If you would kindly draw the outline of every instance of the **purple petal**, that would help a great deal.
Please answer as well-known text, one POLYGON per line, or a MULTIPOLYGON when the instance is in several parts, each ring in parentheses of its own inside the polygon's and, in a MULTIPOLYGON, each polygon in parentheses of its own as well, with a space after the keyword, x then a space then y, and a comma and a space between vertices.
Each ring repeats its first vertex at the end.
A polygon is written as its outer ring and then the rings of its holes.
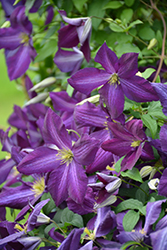
POLYGON ((74 200, 77 203, 82 204, 84 199, 87 188, 87 177, 85 174, 85 172, 82 166, 81 166, 76 162, 74 161, 73 160, 69 166, 68 186, 68 191, 70 198, 74 200))
POLYGON ((71 25, 69 25, 62 27, 58 32, 58 46, 61 47, 68 48, 72 48, 77 46, 79 42, 79 40, 77 32, 76 27, 71 25))
POLYGON ((83 53, 75 47, 73 51, 66 51, 59 48, 54 58, 54 62, 57 66, 62 72, 72 72, 72 74, 78 71, 79 68, 80 70, 80 67, 84 58, 83 53))
POLYGON ((8 72, 10 80, 13 80, 21 76, 25 73, 28 68, 31 61, 31 52, 32 48, 29 48, 31 47, 25 45, 21 45, 20 47, 16 49, 11 51, 9 50, 5 50, 6 64, 7 62, 8 72))
POLYGON ((64 201, 68 198, 68 186, 70 181, 70 177, 69 173, 70 169, 70 163, 68 166, 65 164, 61 165, 60 166, 60 167, 51 172, 49 176, 48 185, 48 190, 51 194, 53 199, 55 202, 56 206, 58 206, 64 201))
POLYGON ((166 187, 167 179, 167 170, 166 168, 163 172, 162 177, 161 175, 160 181, 158 187, 158 194, 164 196, 166 196, 167 198, 167 191, 166 187))
POLYGON ((84 43, 81 47, 80 50, 82 51, 87 62, 89 62, 91 58, 91 55, 89 43, 89 38, 87 38, 84 43))
POLYGON ((138 71, 138 54, 136 53, 126 53, 122 55, 118 62, 119 68, 118 72, 117 72, 119 77, 122 78, 130 78, 135 75, 138 71))
POLYGON ((89 135, 85 134, 74 144, 73 149, 74 157, 77 162, 83 165, 88 165, 93 162, 95 156, 98 149, 100 145, 100 141, 94 138, 91 138, 89 135))
POLYGON ((106 73, 105 71, 94 68, 86 68, 82 69, 77 72, 68 79, 68 83, 75 89, 80 92, 86 94, 90 94, 92 90, 106 83, 110 77, 110 74, 106 73))
POLYGON ((52 109, 48 109, 45 119, 44 123, 43 132, 43 136, 45 143, 56 145, 59 149, 66 148, 70 149, 71 147, 72 146, 70 137, 61 119, 52 109))
POLYGON ((164 152, 167 152, 167 140, 166 142, 167 134, 167 124, 165 124, 161 127, 160 134, 160 139, 161 147, 164 152))
POLYGON ((118 117, 122 114, 124 107, 124 95, 122 89, 123 88, 119 85, 111 85, 107 83, 99 90, 99 92, 101 96, 101 98, 105 103, 110 114, 112 119, 114 119, 118 117))
POLYGON ((45 147, 39 147, 32 152, 25 156, 18 166, 18 171, 27 175, 34 173, 45 173, 50 171, 56 168, 60 165, 61 161, 56 159, 57 150, 56 152, 56 150, 45 147))
POLYGON ((0 29, 0 49, 4 48, 6 49, 13 50, 17 48, 17 47, 21 45, 20 44, 22 39, 21 37, 21 33, 17 30, 10 27, 8 28, 4 28, 0 29))
POLYGON ((166 250, 167 248, 167 227, 166 227, 162 229, 152 233, 150 235, 153 248, 153 249, 160 250, 166 250))
POLYGON ((83 228, 78 229, 74 228, 67 237, 62 243, 59 248, 56 249, 59 250, 78 250, 80 246, 80 239, 81 235, 83 232, 83 228))
POLYGON ((166 84, 158 83, 151 83, 151 84, 157 93, 157 96, 158 94, 160 100, 163 107, 163 109, 162 110, 165 115, 167 115, 167 86, 166 84))
POLYGON ((117 65, 118 59, 116 55, 112 50, 107 47, 106 43, 104 43, 100 48, 98 51, 96 56, 94 60, 102 65, 105 70, 109 73, 112 74, 116 72, 117 72, 117 65))
POLYGON ((132 150, 131 145, 132 144, 128 141, 122 140, 117 138, 113 138, 113 139, 105 141, 101 146, 102 148, 103 149, 121 157, 126 154, 132 150))
POLYGON ((61 91, 59 92, 50 92, 50 97, 52 100, 53 106, 55 110, 62 111, 66 111, 73 112, 73 111, 75 107, 75 104, 78 102, 73 98, 72 98, 68 95, 66 91, 61 91))
POLYGON ((138 76, 134 76, 129 79, 123 78, 121 78, 121 76, 119 80, 121 85, 124 93, 129 99, 138 102, 146 102, 155 101, 159 100, 158 96, 149 82, 143 78, 138 76))

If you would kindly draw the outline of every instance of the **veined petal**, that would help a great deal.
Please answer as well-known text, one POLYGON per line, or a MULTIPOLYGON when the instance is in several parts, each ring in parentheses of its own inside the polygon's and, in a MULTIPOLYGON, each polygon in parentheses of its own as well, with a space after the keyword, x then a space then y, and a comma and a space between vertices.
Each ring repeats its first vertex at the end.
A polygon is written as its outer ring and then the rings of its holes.
POLYGON ((58 31, 58 46, 61 47, 68 48, 72 48, 76 46, 79 42, 79 40, 77 32, 76 27, 71 25, 67 25, 63 27, 58 31))
POLYGON ((86 68, 82 69, 77 72, 68 79, 68 83, 75 89, 80 92, 86 94, 90 94, 92 90, 106 83, 110 77, 111 75, 103 70, 98 69, 94 68, 86 68))
POLYGON ((69 172, 70 170, 70 163, 68 166, 65 164, 61 165, 61 166, 50 173, 48 181, 48 189, 51 194, 53 199, 55 202, 56 206, 58 206, 64 201, 68 198, 68 190, 70 178, 69 172))
POLYGON ((69 166, 69 174, 68 189, 69 197, 75 201, 77 203, 82 204, 84 199, 87 188, 87 181, 88 183, 87 177, 84 170, 82 166, 80 165, 74 160, 74 162, 73 160, 69 166))
POLYGON ((8 28, 4 28, 0 29, 0 49, 4 48, 6 49, 13 50, 17 48, 19 45, 20 47, 21 41, 22 39, 20 35, 22 34, 17 30, 10 27, 8 28))
POLYGON ((131 151, 131 143, 129 141, 125 141, 121 139, 113 138, 113 139, 105 141, 101 146, 102 148, 103 149, 121 157, 131 151))
POLYGON ((160 250, 166 250, 167 248, 167 227, 166 227, 162 229, 154 232, 150 234, 152 244, 153 248, 153 249, 160 250))
POLYGON ((45 143, 49 144, 53 144, 56 145, 59 149, 66 148, 70 149, 72 145, 70 137, 61 119, 52 109, 48 109, 47 113, 45 117, 43 131, 43 136, 45 143))
POLYGON ((89 135, 85 134, 74 144, 72 151, 73 151, 75 160, 79 163, 83 165, 87 165, 93 162, 95 156, 98 149, 100 145, 100 141, 94 138, 91 138, 89 135))
POLYGON ((77 101, 69 96, 66 91, 61 91, 59 92, 50 92, 50 97, 52 100, 53 106, 55 110, 57 110, 73 112, 75 105, 77 102, 77 101))
POLYGON ((136 53, 126 53, 122 55, 118 62, 119 66, 118 72, 117 72, 119 77, 124 78, 130 78, 135 75, 138 71, 138 54, 136 53))
POLYGON ((105 103, 110 114, 112 119, 114 119, 118 117, 122 114, 124 107, 124 95, 122 89, 123 88, 119 85, 111 85, 108 83, 107 82, 99 91, 101 98, 105 103))
POLYGON ((35 173, 45 173, 50 171, 56 168, 61 164, 61 160, 57 159, 56 155, 57 153, 57 151, 56 150, 45 147, 39 147, 32 152, 25 156, 18 166, 18 171, 27 175, 35 173))
POLYGON ((157 94, 159 97, 161 103, 163 107, 163 109, 162 110, 165 115, 167 115, 167 97, 166 99, 167 93, 167 85, 162 83, 151 83, 151 84, 157 93, 157 94))
POLYGON ((109 49, 107 45, 106 44, 105 42, 100 48, 98 51, 94 60, 102 65, 105 70, 109 73, 112 74, 112 73, 116 73, 117 71, 117 65, 118 59, 115 53, 109 49))
POLYGON ((129 79, 121 78, 119 78, 124 94, 131 100, 138 102, 143 102, 156 101, 160 99, 149 82, 143 78, 138 76, 134 76, 129 79))
POLYGON ((72 72, 72 74, 76 72, 80 67, 84 58, 82 51, 76 49, 73 51, 66 51, 59 48, 54 58, 54 62, 57 66, 62 72, 72 72))

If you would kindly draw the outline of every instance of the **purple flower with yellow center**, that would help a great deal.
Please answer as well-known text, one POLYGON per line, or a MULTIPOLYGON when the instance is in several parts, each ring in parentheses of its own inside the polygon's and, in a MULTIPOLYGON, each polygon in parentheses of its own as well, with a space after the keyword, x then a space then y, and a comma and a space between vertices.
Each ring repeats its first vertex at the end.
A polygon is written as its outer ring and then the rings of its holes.
POLYGON ((31 35, 32 33, 32 25, 30 21, 28 19, 25 14, 25 7, 23 6, 18 6, 12 13, 10 17, 10 20, 11 26, 7 28, 1 28, 0 31, 0 49, 4 48, 5 50, 6 64, 7 62, 8 73, 10 80, 12 80, 17 78, 24 74, 28 68, 31 61, 35 59, 36 53, 35 49, 33 47, 31 35))
POLYGON ((33 173, 43 173, 50 172, 47 184, 48 185, 48 189, 52 196, 57 206, 61 204, 65 200, 70 197, 79 204, 83 202, 87 187, 87 177, 85 173, 84 169, 82 165, 88 165, 93 161, 99 146, 99 140, 90 137, 89 135, 85 134, 74 143, 72 142, 71 138, 66 129, 60 117, 53 111, 49 109, 46 115, 44 123, 43 132, 43 138, 45 142, 45 146, 37 148, 32 152, 23 158, 23 159, 18 166, 18 170, 22 173, 29 175, 33 173))
POLYGON ((110 122, 108 122, 108 126, 109 130, 111 130, 113 137, 113 138, 106 141, 101 145, 103 149, 113 153, 114 154, 120 156, 118 157, 123 157, 125 154, 125 157, 122 162, 121 167, 122 165, 121 171, 123 171, 127 169, 132 169, 132 168, 135 164, 141 155, 144 144, 147 138, 143 130, 143 124, 141 120, 134 119, 127 122, 126 122, 124 126, 118 123, 110 122))
POLYGON ((124 107, 124 95, 128 98, 134 101, 138 102, 142 102, 155 101, 159 99, 156 93, 151 85, 148 81, 143 78, 136 75, 138 71, 138 53, 127 53, 122 55, 120 59, 117 58, 116 54, 107 47, 106 43, 104 43, 99 50, 95 58, 95 61, 101 64, 105 70, 94 68, 86 68, 82 69, 71 76, 68 80, 69 84, 77 90, 85 94, 90 94, 92 90, 102 86, 99 92, 109 111, 112 118, 117 118, 122 114, 124 107))

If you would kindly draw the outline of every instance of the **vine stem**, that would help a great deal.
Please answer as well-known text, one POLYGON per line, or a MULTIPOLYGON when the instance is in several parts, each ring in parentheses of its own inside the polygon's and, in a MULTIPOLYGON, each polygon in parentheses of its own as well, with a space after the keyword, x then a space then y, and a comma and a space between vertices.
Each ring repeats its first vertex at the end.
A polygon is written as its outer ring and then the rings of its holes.
POLYGON ((158 12, 159 15, 162 21, 164 29, 164 32, 162 44, 162 50, 160 58, 160 60, 157 71, 156 70, 156 74, 153 80, 153 82, 155 82, 159 74, 162 67, 163 62, 165 55, 165 48, 166 32, 166 24, 162 14, 155 4, 154 4, 152 0, 150 0, 151 5, 152 9, 153 9, 158 12))
POLYGON ((123 179, 121 180, 125 183, 133 186, 140 189, 142 191, 148 196, 149 196, 145 190, 138 186, 132 183, 130 183, 126 181, 123 179))

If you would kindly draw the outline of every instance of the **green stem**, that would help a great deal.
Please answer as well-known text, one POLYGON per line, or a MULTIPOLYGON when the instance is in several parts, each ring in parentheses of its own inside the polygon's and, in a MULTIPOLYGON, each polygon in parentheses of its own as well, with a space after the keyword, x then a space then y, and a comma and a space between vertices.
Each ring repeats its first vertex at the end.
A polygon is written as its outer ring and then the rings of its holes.
POLYGON ((59 230, 63 233, 64 237, 68 237, 67 236, 57 223, 53 220, 49 220, 56 225, 59 230))
POLYGON ((68 129, 66 130, 70 133, 71 132, 73 132, 78 135, 79 139, 81 136, 80 137, 79 133, 72 129, 68 129))
POLYGON ((144 190, 140 187, 132 183, 130 183, 122 179, 123 182, 125 183, 133 186, 140 189, 142 191, 148 196, 150 196, 144 191, 146 190, 144 190))
POLYGON ((45 238, 41 238, 42 240, 43 241, 49 243, 54 246, 57 247, 57 244, 55 242, 49 241, 49 240, 45 238))

